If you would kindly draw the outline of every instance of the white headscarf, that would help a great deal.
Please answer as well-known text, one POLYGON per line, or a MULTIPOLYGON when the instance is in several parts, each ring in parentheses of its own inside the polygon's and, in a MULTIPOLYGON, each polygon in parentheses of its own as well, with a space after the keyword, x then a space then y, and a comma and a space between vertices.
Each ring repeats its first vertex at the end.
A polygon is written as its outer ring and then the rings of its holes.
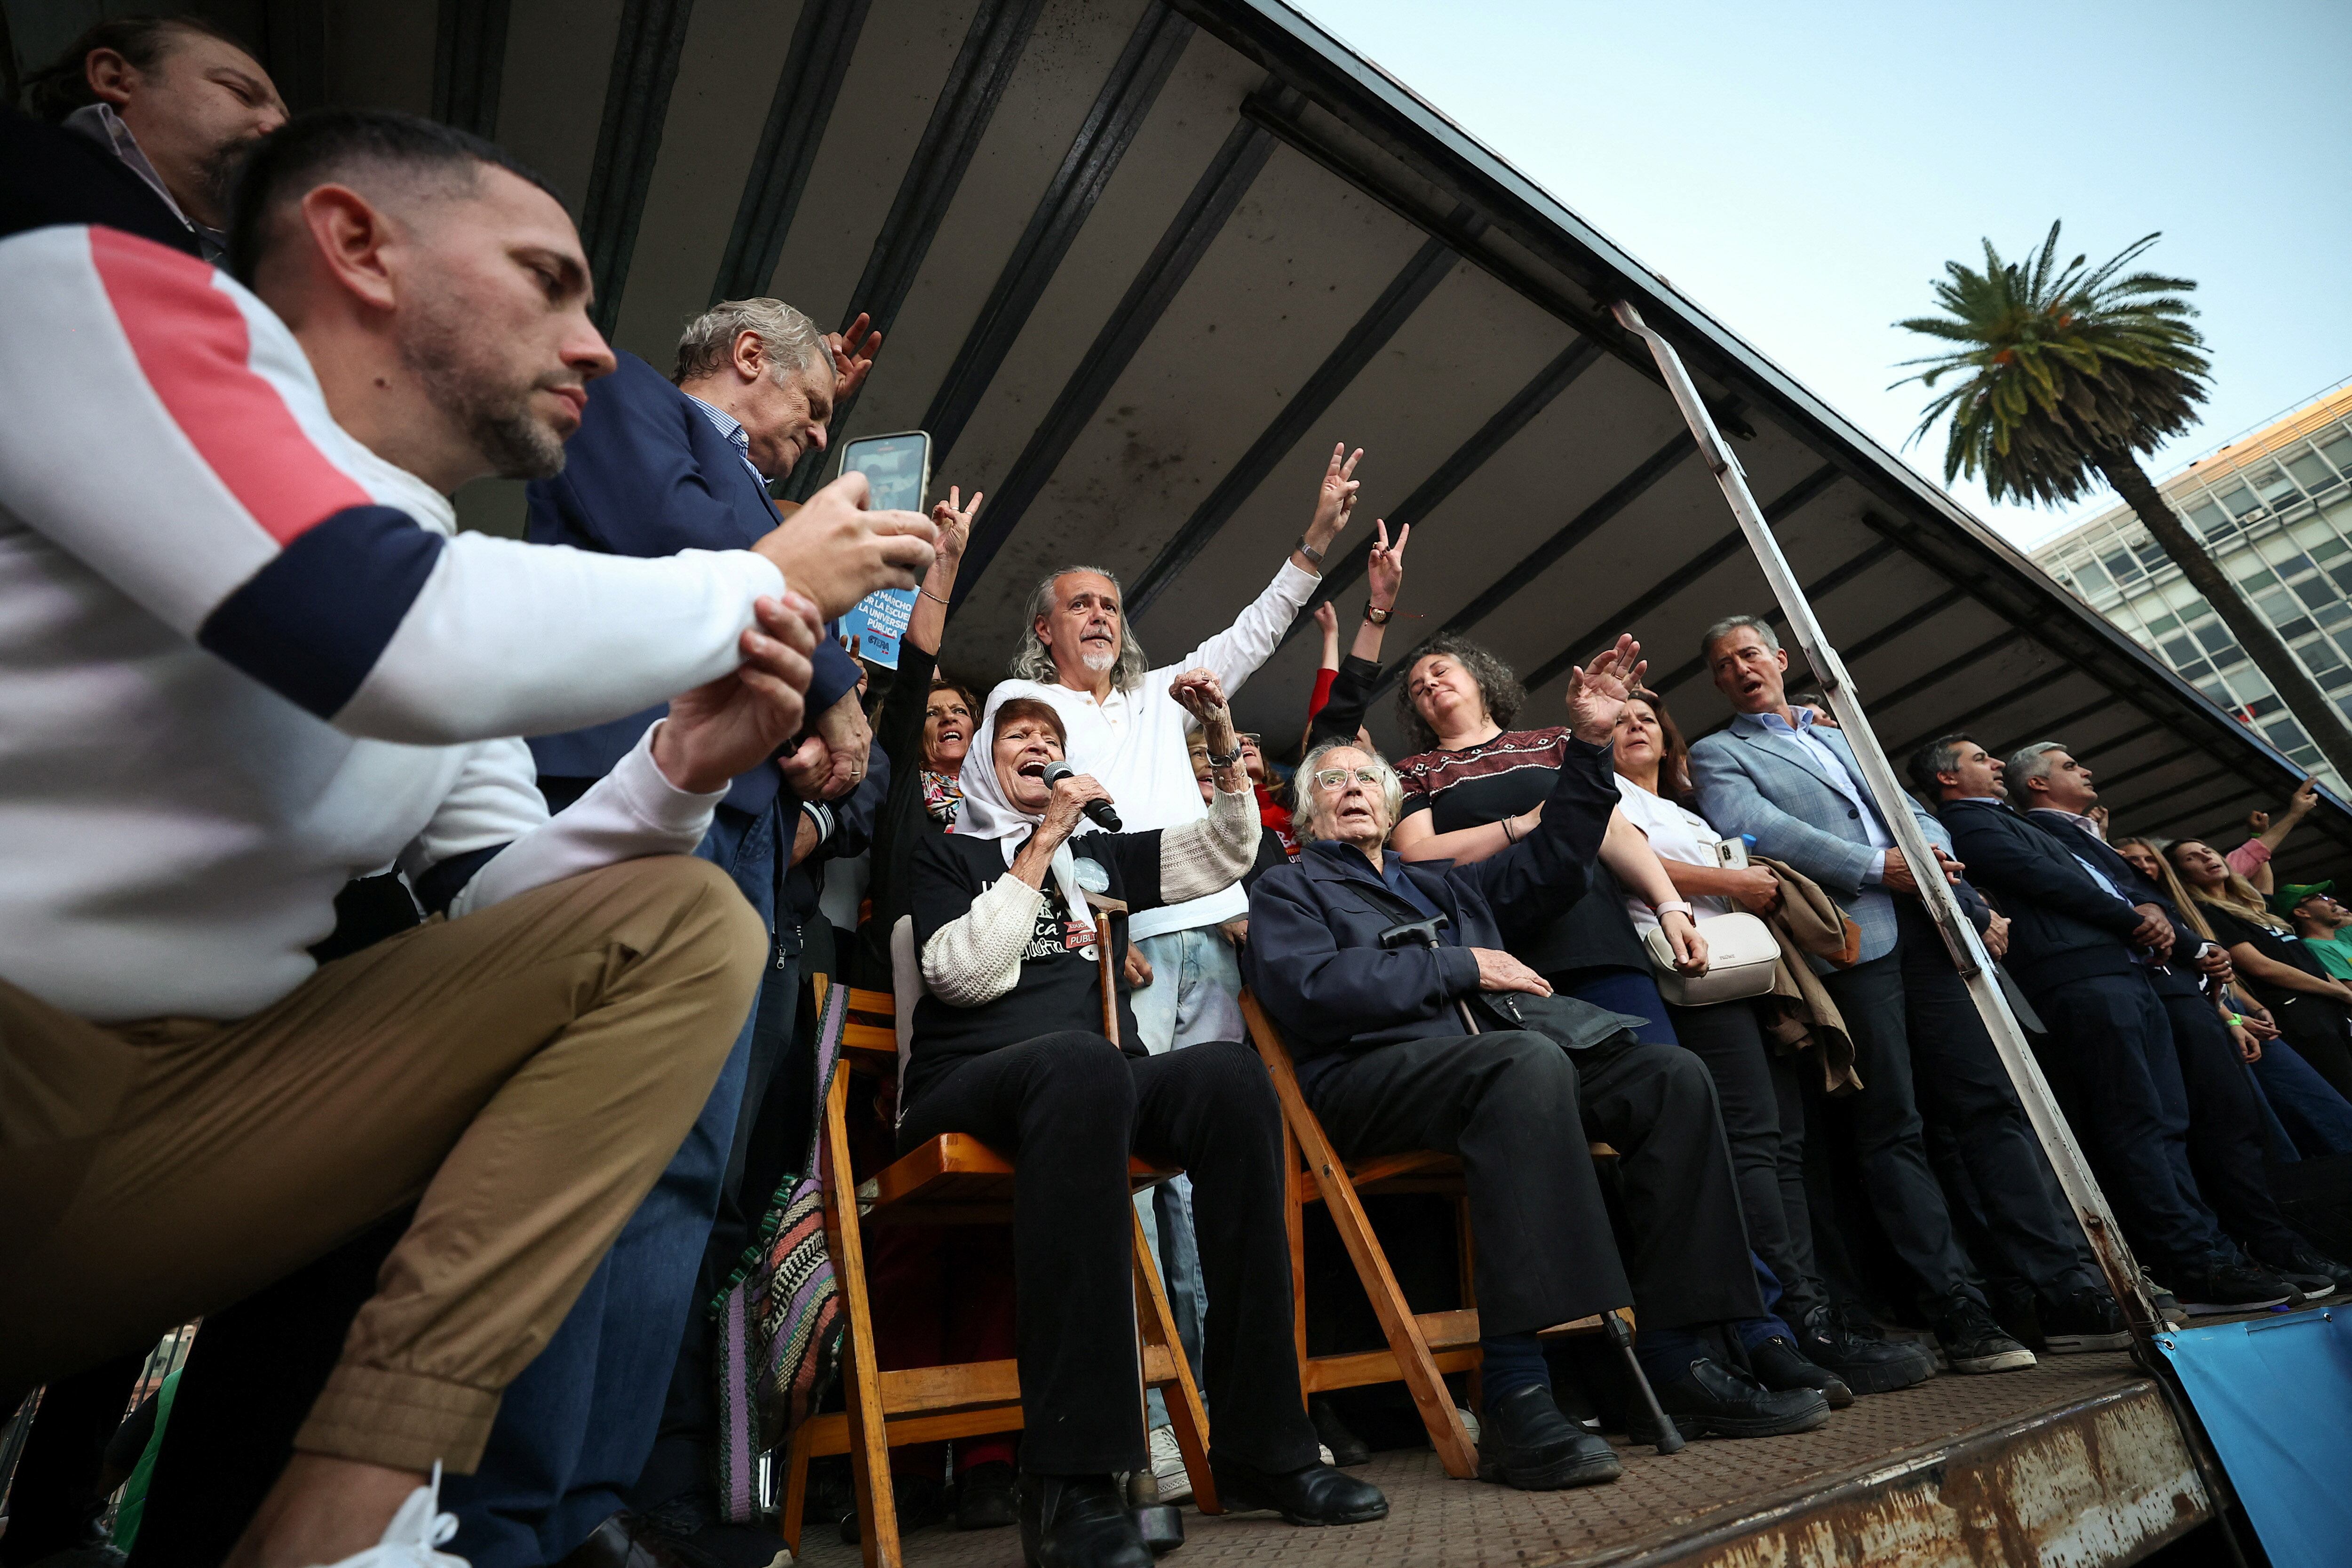
MULTIPOLYGON (((1043 815, 1024 812, 1005 795, 993 758, 995 703, 992 702, 961 774, 964 803, 953 831, 957 837, 998 840, 1006 864, 1011 865, 1020 847, 1043 822, 1043 815)), ((1066 840, 1055 850, 1050 871, 1070 917, 1090 922, 1093 916, 1080 888, 1070 842, 1066 840)), ((1093 822, 1082 816, 1073 837, 1096 830, 1093 822)))

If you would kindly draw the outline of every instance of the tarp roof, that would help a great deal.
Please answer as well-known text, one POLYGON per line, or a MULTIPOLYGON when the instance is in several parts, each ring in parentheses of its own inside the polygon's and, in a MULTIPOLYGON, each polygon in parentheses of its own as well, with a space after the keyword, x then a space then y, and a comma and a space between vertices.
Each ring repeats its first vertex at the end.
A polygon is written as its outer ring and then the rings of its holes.
MULTIPOLYGON (((1122 574, 1136 633, 1164 661, 1225 624, 1263 584, 1304 522, 1332 443, 1366 447, 1364 504, 1329 573, 1350 626, 1371 515, 1415 524, 1391 659, 1442 627, 1490 645, 1527 679, 1532 722, 1559 711, 1565 669, 1622 627, 1642 637, 1684 728, 1696 736, 1728 713, 1695 663, 1697 630, 1769 596, 1647 356, 1607 321, 1607 302, 1627 297, 1678 346, 1716 410, 1897 764, 1917 742, 1965 726, 1994 747, 2061 738, 2094 765, 2119 826, 2236 842, 2244 812, 2280 805, 2297 771, 1822 401, 1396 80, 1275 0, 249 0, 205 8, 260 38, 291 100, 394 104, 489 133, 573 193, 614 339, 666 367, 682 319, 719 297, 773 292, 832 326, 871 310, 891 341, 839 437, 920 426, 937 437, 936 479, 989 491, 944 652, 949 667, 984 682, 1003 669, 1023 597, 1043 569, 1083 560, 1122 574)), ((1236 704, 1277 749, 1301 728, 1318 640, 1306 621, 1236 704)), ((2281 860, 2287 875, 2325 874, 2352 845, 2352 819, 2332 800, 2281 860)), ((488 489, 464 498, 467 515, 497 527, 515 503, 488 489)))

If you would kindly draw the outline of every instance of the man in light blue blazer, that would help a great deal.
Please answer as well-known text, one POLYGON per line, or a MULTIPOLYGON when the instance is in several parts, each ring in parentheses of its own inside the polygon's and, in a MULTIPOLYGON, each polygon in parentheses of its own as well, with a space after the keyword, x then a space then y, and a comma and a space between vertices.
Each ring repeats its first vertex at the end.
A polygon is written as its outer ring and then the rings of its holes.
MULTIPOLYGON (((1832 894, 1861 930, 1860 962, 1842 971, 1816 963, 1853 1039, 1863 1089, 1853 1100, 1855 1137, 1870 1199, 1896 1251, 1922 1283, 1937 1332, 1956 1372, 1998 1372, 2033 1364, 2033 1355, 1998 1327, 1926 1153, 1914 1077, 1952 1133, 2001 1263, 2054 1304, 2097 1282, 1997 1055, 1916 895, 1916 875, 1950 873, 1909 865, 1868 794, 1848 741, 1785 697, 1786 656, 1768 622, 1741 616, 1709 627, 1701 645, 1712 678, 1738 711, 1728 729, 1694 743, 1689 762, 1702 812, 1724 836, 1752 835, 1759 851, 1811 877, 1832 894)), ((1915 821, 1940 857, 1950 838, 1932 815, 1911 804, 1915 821)), ((1983 930, 1992 916, 1971 890, 1963 899, 1983 930)))

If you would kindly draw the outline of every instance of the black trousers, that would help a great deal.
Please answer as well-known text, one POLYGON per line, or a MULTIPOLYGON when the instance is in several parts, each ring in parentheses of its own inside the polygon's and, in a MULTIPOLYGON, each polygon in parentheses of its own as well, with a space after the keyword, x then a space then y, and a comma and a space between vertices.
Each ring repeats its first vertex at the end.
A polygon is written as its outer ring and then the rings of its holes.
POLYGON ((1697 1007, 1667 1006, 1680 1045, 1705 1062, 1714 1084, 1749 1245, 1779 1280, 1782 1292, 1780 1314, 1792 1325, 1814 1306, 1827 1303, 1815 1256, 1804 1178, 1803 1075, 1820 1070, 1809 1053, 1775 1054, 1762 1035, 1753 1005, 1746 1001, 1697 1007))
POLYGON ((1633 1303, 1643 1325, 1670 1328, 1759 1316, 1763 1312, 1712 1083, 1700 1059, 1678 1047, 1621 1040, 1570 1053, 1540 1033, 1500 1031, 1402 1042, 1364 1050, 1323 1071, 1311 1090, 1316 1113, 1339 1152, 1349 1160, 1427 1148, 1459 1155, 1465 1169, 1482 1331, 1490 1335, 1526 1332, 1633 1303), (1588 1145, 1603 1139, 1619 1151, 1622 1197, 1633 1244, 1632 1259, 1621 1262, 1588 1145))
POLYGON ((2190 986, 2158 987, 2176 1047, 2189 1113, 2185 1150, 2195 1186, 2235 1240, 2265 1255, 2283 1256, 2303 1243, 2273 1198, 2264 1166, 2265 1131, 2251 1074, 2210 999, 2190 986))
POLYGON ((1300 1399, 1286 1234, 1282 1214, 1281 1110, 1263 1063, 1246 1045, 1212 1041, 1146 1059, 1125 1056, 1099 1034, 1066 1030, 971 1058, 929 1087, 906 1111, 898 1135, 903 1151, 950 1131, 974 1135, 1013 1158, 1018 1358, 1025 1427, 1020 1463, 1031 1474, 1095 1474, 1141 1469, 1148 1463, 1130 1263, 1133 1215, 1125 1173, 1130 1153, 1181 1166, 1192 1179, 1199 1253, 1209 1302, 1204 1338, 1205 1384, 1217 1452, 1275 1473, 1315 1463, 1318 1443, 1300 1399))
MULTIPOLYGON (((1929 1297, 1942 1298, 1959 1291, 1980 1297, 1973 1268, 1957 1238, 1945 1196, 1927 1156, 1914 1082, 1912 1050, 1901 954, 1899 950, 1820 978, 1845 1021, 1863 1089, 1844 1101, 1868 1200, 1894 1249, 1929 1297)), ((1809 1107, 1825 1098, 1818 1076, 1808 1079, 1809 1107)))
POLYGON ((1968 1176, 1981 1223, 1998 1256, 1977 1260, 2024 1279, 2043 1299, 2057 1299, 2076 1289, 2101 1287, 2102 1276, 1987 1030, 1932 921, 1907 899, 1897 903, 1906 1030, 1919 1101, 1948 1133, 1946 1144, 1968 1176))
POLYGON ((2189 1103, 2166 1007, 2143 973, 2089 977, 2036 990, 2032 998, 2049 1027, 2049 1055, 2068 1103, 2069 1118, 2135 1250, 2160 1271, 2202 1273, 2226 1248, 2218 1220, 2195 1187, 2188 1154, 2189 1103))

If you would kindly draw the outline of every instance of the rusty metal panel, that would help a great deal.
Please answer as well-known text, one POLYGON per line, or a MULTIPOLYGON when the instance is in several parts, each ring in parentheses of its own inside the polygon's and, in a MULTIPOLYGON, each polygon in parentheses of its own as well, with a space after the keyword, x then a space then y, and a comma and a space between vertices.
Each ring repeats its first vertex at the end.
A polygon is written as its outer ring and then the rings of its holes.
POLYGON ((2184 1438, 2153 1384, 2144 1383, 1853 1477, 1836 1487, 1717 1528, 1701 1539, 1601 1559, 1631 1568, 1674 1563, 1700 1568, 1822 1568, 1855 1563, 1895 1568, 2078 1568, 2130 1562, 2204 1521, 2211 1511, 2184 1438))

